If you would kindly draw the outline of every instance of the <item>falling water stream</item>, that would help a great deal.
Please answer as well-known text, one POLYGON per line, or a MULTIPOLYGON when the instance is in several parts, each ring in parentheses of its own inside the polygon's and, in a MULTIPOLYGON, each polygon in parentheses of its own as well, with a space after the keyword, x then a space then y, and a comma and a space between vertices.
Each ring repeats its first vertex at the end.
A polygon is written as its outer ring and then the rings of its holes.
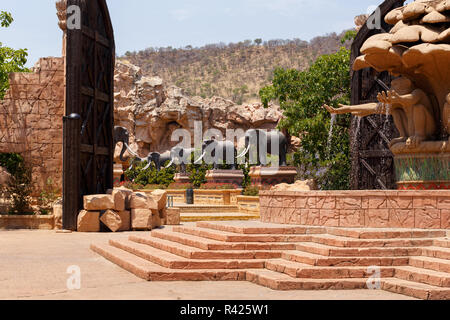
POLYGON ((336 122, 337 116, 337 114, 331 114, 330 129, 328 137, 327 147, 329 151, 331 151, 332 135, 334 130, 334 126, 336 122))

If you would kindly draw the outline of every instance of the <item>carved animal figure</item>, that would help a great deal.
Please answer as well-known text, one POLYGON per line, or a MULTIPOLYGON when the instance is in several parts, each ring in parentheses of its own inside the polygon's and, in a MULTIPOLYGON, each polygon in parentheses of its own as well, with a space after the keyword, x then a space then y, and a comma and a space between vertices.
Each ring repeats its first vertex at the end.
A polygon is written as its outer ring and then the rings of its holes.
POLYGON ((195 161, 196 164, 199 163, 206 157, 206 163, 214 165, 214 169, 217 170, 220 164, 231 164, 232 166, 231 170, 236 170, 237 167, 236 156, 237 153, 234 144, 230 141, 220 141, 213 139, 209 140, 204 140, 202 146, 202 151, 203 153, 201 157, 195 161))

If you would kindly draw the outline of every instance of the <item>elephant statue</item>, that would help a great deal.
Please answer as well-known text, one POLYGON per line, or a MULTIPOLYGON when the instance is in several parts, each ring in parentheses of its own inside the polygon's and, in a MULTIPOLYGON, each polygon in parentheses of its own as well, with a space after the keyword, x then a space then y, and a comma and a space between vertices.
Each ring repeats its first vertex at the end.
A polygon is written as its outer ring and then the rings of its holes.
POLYGON ((193 163, 198 164, 204 159, 209 150, 211 156, 213 160, 214 168, 216 171, 218 169, 220 164, 219 160, 222 160, 222 163, 231 164, 227 160, 227 156, 232 155, 233 159, 232 170, 236 170, 237 168, 236 156, 237 152, 234 144, 230 141, 220 141, 213 139, 209 140, 204 140, 202 146, 202 156, 193 163), (216 155, 217 149, 222 151, 221 159, 217 159, 220 157, 220 154, 216 155))
POLYGON ((191 155, 195 152, 194 148, 175 147, 171 149, 171 161, 170 166, 172 163, 179 164, 180 166, 180 172, 183 174, 187 173, 186 172, 186 165, 191 162, 191 155))
POLYGON ((279 166, 287 166, 286 156, 288 148, 288 141, 286 136, 282 133, 278 131, 272 131, 268 132, 265 130, 255 129, 251 129, 246 132, 245 139, 245 149, 243 153, 237 156, 240 158, 246 157, 250 150, 252 146, 256 144, 257 154, 257 165, 261 164, 266 165, 267 161, 266 154, 262 154, 260 149, 262 146, 266 146, 267 154, 271 154, 272 146, 273 143, 278 143, 279 151, 279 166))
POLYGON ((129 133, 127 129, 123 127, 118 126, 114 126, 114 147, 116 146, 118 142, 122 142, 123 146, 120 155, 120 160, 124 162, 128 160, 124 158, 124 155, 127 150, 132 156, 139 158, 139 157, 136 152, 130 149, 129 144, 129 133))

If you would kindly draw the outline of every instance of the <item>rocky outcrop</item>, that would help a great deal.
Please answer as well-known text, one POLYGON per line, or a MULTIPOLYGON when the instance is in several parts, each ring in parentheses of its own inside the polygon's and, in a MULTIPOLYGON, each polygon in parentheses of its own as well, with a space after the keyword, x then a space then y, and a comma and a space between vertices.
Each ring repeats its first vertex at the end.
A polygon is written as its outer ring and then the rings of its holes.
POLYGON ((316 184, 315 180, 309 180, 303 181, 299 180, 292 184, 287 184, 285 183, 273 186, 270 191, 307 191, 318 190, 317 184, 316 184))
MULTIPOLYGON (((133 150, 138 150, 139 156, 145 156, 151 151, 165 152, 180 142, 171 142, 172 133, 178 129, 186 129, 190 131, 193 143, 194 123, 201 121, 203 132, 209 129, 219 129, 225 138, 227 129, 240 129, 247 130, 251 128, 274 129, 277 125, 282 116, 279 106, 272 105, 266 109, 261 104, 241 105, 236 105, 232 101, 217 97, 207 99, 186 96, 180 88, 173 86, 165 87, 163 81, 157 77, 143 77, 141 69, 125 61, 118 61, 116 65, 115 78, 115 125, 127 128, 130 134, 130 145, 133 150)), ((115 151, 115 161, 120 162, 119 157, 121 146, 120 142, 115 151)))

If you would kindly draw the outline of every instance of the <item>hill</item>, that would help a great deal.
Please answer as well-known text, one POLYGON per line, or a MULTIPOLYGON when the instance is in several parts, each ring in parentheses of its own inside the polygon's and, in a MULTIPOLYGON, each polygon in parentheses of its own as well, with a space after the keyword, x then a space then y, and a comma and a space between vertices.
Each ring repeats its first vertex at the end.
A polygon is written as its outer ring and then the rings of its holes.
POLYGON ((137 52, 128 52, 120 58, 140 67, 146 76, 159 76, 169 85, 175 85, 183 89, 187 95, 208 98, 219 96, 233 101, 237 104, 259 102, 259 89, 270 84, 273 71, 276 67, 291 68, 303 70, 309 66, 318 56, 335 52, 342 46, 341 39, 345 32, 339 35, 334 33, 315 38, 308 42, 299 39, 289 40, 277 40, 263 41, 259 39, 227 44, 222 43, 207 45, 199 48, 187 47, 178 49, 170 47, 164 48, 150 48, 137 52))

